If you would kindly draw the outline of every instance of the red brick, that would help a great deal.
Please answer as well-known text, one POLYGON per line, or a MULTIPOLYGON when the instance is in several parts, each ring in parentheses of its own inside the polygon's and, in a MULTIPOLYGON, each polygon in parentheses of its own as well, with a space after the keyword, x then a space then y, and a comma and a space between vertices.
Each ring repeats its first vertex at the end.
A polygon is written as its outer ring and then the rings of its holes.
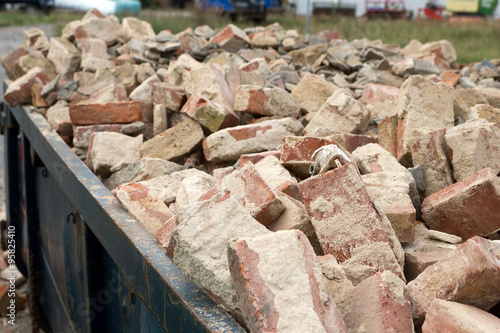
POLYGON ((404 270, 406 279, 408 282, 413 280, 419 275, 428 267, 434 264, 448 255, 449 251, 430 251, 426 252, 405 253, 405 261, 404 270))
POLYGON ((20 47, 4 55, 1 59, 1 63, 4 68, 7 75, 11 80, 15 80, 23 75, 23 71, 18 67, 18 63, 20 58, 28 54, 28 52, 25 47, 20 47))
POLYGON ((164 82, 160 82, 153 85, 153 91, 152 96, 154 104, 162 104, 170 110, 175 111, 179 111, 186 101, 186 95, 185 91, 183 87, 174 85, 164 82))
POLYGON ((116 190, 113 191, 120 201, 125 207, 149 232, 155 235, 166 222, 172 219, 174 215, 165 204, 156 194, 147 187, 139 183, 130 183, 130 184, 118 186, 116 190))
MULTIPOLYGON (((156 231, 155 236, 155 237, 162 247, 168 249, 172 234, 175 229, 179 224, 177 215, 175 215, 167 221, 156 231)), ((171 257, 172 255, 167 254, 167 256, 171 257)))
POLYGON ((31 103, 32 97, 32 93, 31 88, 34 84, 38 83, 44 85, 50 82, 50 80, 46 74, 38 67, 35 67, 27 73, 10 84, 5 92, 4 97, 5 101, 12 107, 22 104, 31 103))
POLYGON ((393 116, 385 119, 378 125, 378 142, 381 146, 392 154, 396 157, 397 156, 398 142, 398 116, 393 116))
POLYGON ((301 178, 305 178, 309 176, 309 167, 313 162, 311 158, 314 152, 321 147, 332 144, 338 145, 334 139, 330 138, 302 137, 292 137, 288 136, 283 138, 280 156, 280 160, 284 166, 288 169, 295 175, 301 178))
POLYGON ((283 205, 276 194, 262 177, 252 163, 248 162, 225 177, 221 181, 215 188, 210 190, 201 197, 200 200, 207 200, 226 188, 235 196, 239 198, 245 207, 250 213, 250 215, 262 224, 266 226, 273 222, 281 213, 284 209, 283 205))
POLYGON ((393 100, 397 94, 399 89, 395 87, 378 84, 370 83, 365 85, 363 93, 362 99, 365 103, 375 105, 373 104, 382 103, 387 100, 393 100))
POLYGON ((288 332, 292 326, 294 331, 301 332, 346 332, 345 324, 334 302, 330 300, 326 302, 322 294, 322 286, 316 274, 317 262, 312 248, 304 234, 299 231, 283 231, 251 239, 237 239, 231 242, 228 247, 228 259, 231 276, 239 300, 245 322, 251 332, 288 332))
POLYGON ((244 48, 248 47, 251 41, 245 33, 240 29, 234 25, 230 24, 213 37, 209 42, 212 43, 216 43, 220 45, 220 47, 229 52, 236 52, 244 48))
POLYGON ((121 102, 101 104, 70 105, 70 116, 74 125, 114 124, 115 123, 127 123, 135 121, 143 121, 144 115, 152 112, 152 106, 151 104, 138 101, 131 101, 129 102, 121 102))
POLYGON ((457 84, 459 79, 460 79, 460 75, 455 73, 453 70, 448 70, 444 72, 440 75, 440 76, 443 82, 447 84, 452 87, 453 87, 457 84))
POLYGON ((414 280, 409 283, 408 287, 414 310, 414 318, 418 321, 422 320, 430 307, 432 300, 436 298, 471 305, 487 311, 500 301, 500 250, 499 246, 481 237, 474 237, 459 246, 446 257, 426 269, 414 280))
POLYGON ((412 312, 410 298, 405 283, 390 271, 386 271, 377 273, 361 282, 354 288, 350 304, 350 310, 346 317, 345 321, 349 332, 361 332, 380 333, 393 332, 410 333, 414 332, 413 327, 412 312))
POLYGON ((263 87, 246 85, 244 86, 239 86, 236 91, 235 100, 235 111, 248 113, 263 116, 269 114, 266 112, 265 105, 268 98, 262 88, 263 87))
POLYGON ((436 230, 456 235, 461 237, 465 240, 474 236, 486 236, 495 232, 500 228, 500 178, 493 174, 488 167, 472 175, 425 198, 422 207, 422 217, 429 227, 436 230))
MULTIPOLYGON (((350 163, 321 175, 312 177, 299 183, 299 189, 321 245, 325 254, 332 254, 341 263, 353 263, 367 266, 378 271, 390 270, 404 280, 403 274, 390 245, 387 235, 382 228, 380 218, 375 210, 355 163, 350 163)), ((358 276, 356 282, 360 282, 365 276, 358 276)), ((348 268, 344 266, 348 275, 348 268)))
POLYGON ((500 332, 500 319, 493 315, 472 306, 438 299, 436 298, 432 302, 428 312, 422 329, 422 333, 448 333, 452 332, 469 333, 487 333, 500 332))
POLYGON ((371 143, 378 143, 379 139, 377 137, 367 135, 359 134, 354 134, 338 132, 334 131, 330 136, 347 151, 351 153, 358 148, 371 143))
POLYGON ((203 95, 198 93, 193 93, 189 98, 180 111, 181 113, 186 115, 197 121, 211 132, 216 132, 221 126, 226 116, 226 113, 222 106, 211 102, 210 100, 203 95))
POLYGON ((243 165, 248 162, 253 162, 251 163, 255 164, 261 160, 269 156, 274 156, 278 158, 279 160, 280 156, 280 151, 268 151, 264 152, 251 154, 244 154, 240 156, 240 161, 242 166, 243 165))

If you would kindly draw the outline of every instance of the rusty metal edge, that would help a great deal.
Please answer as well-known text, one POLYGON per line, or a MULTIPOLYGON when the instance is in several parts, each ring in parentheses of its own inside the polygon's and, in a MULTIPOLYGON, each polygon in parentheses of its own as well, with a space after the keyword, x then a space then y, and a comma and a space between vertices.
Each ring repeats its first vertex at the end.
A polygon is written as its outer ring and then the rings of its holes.
POLYGON ((46 119, 32 107, 21 107, 9 108, 32 146, 67 197, 79 210, 86 223, 118 266, 131 282, 138 294, 165 331, 186 331, 229 332, 246 332, 226 311, 219 307, 198 287, 185 276, 165 254, 164 250, 136 219, 127 213, 115 197, 70 149, 48 123, 46 119), (169 315, 172 307, 181 307, 181 312, 186 311, 185 315, 192 319, 191 323, 182 318, 185 327, 169 327, 169 315))

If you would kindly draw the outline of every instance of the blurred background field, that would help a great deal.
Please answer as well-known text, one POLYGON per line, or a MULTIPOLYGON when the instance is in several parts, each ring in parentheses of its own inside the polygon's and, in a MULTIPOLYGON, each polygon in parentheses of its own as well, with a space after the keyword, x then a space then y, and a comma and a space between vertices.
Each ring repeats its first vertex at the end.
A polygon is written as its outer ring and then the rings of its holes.
MULTIPOLYGON (((452 22, 445 20, 438 21, 426 20, 367 20, 363 18, 359 18, 336 16, 313 16, 311 20, 311 34, 324 30, 337 30, 342 38, 350 41, 354 39, 365 38, 372 40, 381 39, 384 43, 397 44, 403 47, 412 39, 417 39, 423 43, 435 40, 446 39, 454 45, 460 63, 469 63, 489 59, 500 58, 500 21, 489 18, 471 22, 452 22)), ((208 13, 200 13, 195 11, 181 10, 148 9, 141 12, 138 17, 151 23, 156 32, 169 28, 174 34, 187 28, 206 24, 215 29, 223 27, 232 22, 229 18, 214 12, 208 13)), ((33 25, 45 23, 54 23, 54 35, 59 35, 65 24, 70 21, 79 19, 83 16, 83 12, 65 11, 53 11, 50 15, 32 14, 15 11, 0 11, 0 26, 25 25, 33 25)), ((295 29, 300 33, 305 33, 306 19, 302 17, 289 15, 268 15, 265 22, 258 23, 263 26, 276 22, 280 23, 285 29, 295 29)), ((243 28, 256 25, 250 21, 238 21, 237 25, 243 28)))

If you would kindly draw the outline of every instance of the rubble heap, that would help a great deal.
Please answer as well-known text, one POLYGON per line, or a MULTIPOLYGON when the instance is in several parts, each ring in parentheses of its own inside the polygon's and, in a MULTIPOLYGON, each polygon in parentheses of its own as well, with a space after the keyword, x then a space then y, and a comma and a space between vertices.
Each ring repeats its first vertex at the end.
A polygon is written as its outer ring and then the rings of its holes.
POLYGON ((364 39, 347 42, 329 30, 306 38, 294 30, 284 30, 279 24, 242 30, 232 24, 217 31, 205 25, 174 34, 167 30, 155 33, 150 24, 133 17, 120 20, 91 9, 81 20, 68 23, 61 36, 49 39, 38 28, 27 30, 24 44, 1 59, 11 81, 3 98, 12 106, 31 103, 130 212, 156 238, 173 262, 250 332, 366 332, 411 332, 421 327, 422 332, 492 332, 500 330, 500 236, 500 59, 459 66, 453 46, 445 40, 423 44, 413 39, 405 48, 364 39))

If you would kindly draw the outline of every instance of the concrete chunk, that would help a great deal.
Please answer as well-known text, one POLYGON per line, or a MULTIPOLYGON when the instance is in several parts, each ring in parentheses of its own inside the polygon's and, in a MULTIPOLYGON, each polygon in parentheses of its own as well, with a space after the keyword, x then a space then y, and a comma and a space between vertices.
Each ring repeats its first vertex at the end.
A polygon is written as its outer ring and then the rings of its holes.
POLYGON ((200 287, 207 291, 210 297, 233 313, 241 313, 238 298, 228 269, 227 248, 229 241, 237 237, 257 237, 271 233, 266 228, 254 219, 250 215, 237 199, 226 192, 209 200, 182 207, 179 211, 178 216, 179 226, 174 230, 167 252, 171 254, 171 258, 178 268, 200 287))

